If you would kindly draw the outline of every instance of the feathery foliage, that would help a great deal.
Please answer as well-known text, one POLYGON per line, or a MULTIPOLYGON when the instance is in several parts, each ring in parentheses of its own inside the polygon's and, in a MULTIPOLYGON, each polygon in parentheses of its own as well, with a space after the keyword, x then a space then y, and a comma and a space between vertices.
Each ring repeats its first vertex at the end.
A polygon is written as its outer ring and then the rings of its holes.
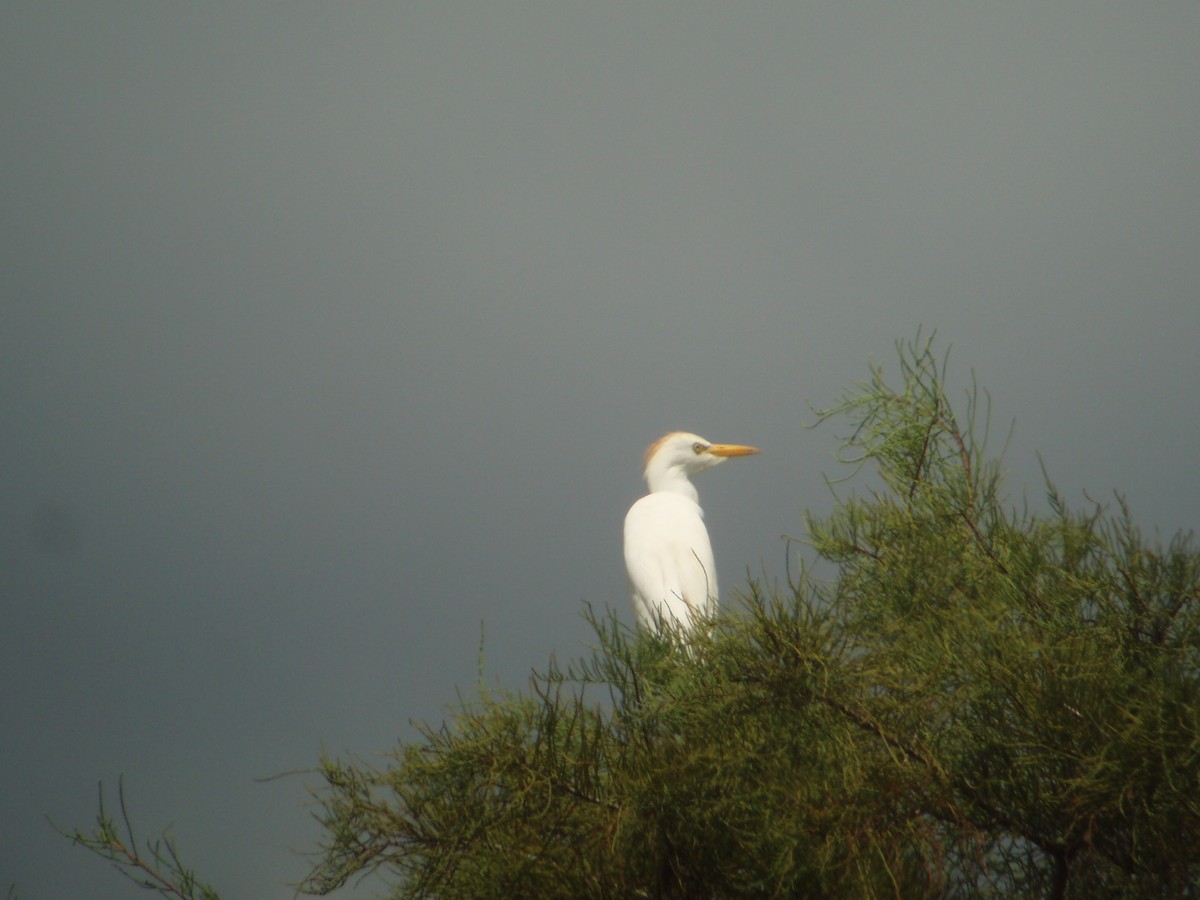
POLYGON ((140 888, 156 892, 161 896, 178 900, 218 900, 219 896, 213 888, 198 879, 193 871, 184 864, 178 853, 174 839, 167 831, 159 838, 145 842, 145 851, 139 850, 139 843, 127 810, 122 778, 118 784, 118 802, 121 818, 120 825, 106 812, 104 786, 99 786, 99 809, 94 831, 86 834, 78 829, 68 832, 55 826, 59 833, 108 861, 129 880, 140 888))
POLYGON ((317 796, 327 839, 302 890, 319 895, 376 872, 394 897, 1050 896, 1200 896, 1200 555, 1184 535, 1164 545, 1143 539, 1123 502, 1074 512, 1050 485, 1046 513, 1010 508, 1002 494, 999 460, 987 457, 986 419, 972 390, 960 419, 945 393, 944 367, 925 342, 900 347, 900 380, 894 387, 880 368, 820 418, 849 421, 845 460, 872 473, 873 488, 808 521, 809 541, 835 575, 820 581, 804 568, 781 593, 750 582, 741 613, 722 616, 689 638, 691 652, 678 652, 678 635, 632 634, 610 616, 592 616, 598 642, 588 658, 535 673, 526 692, 481 692, 444 723, 394 751, 385 767, 324 758, 317 796))
POLYGON ((958 896, 1014 893, 1059 896, 1200 894, 1200 557, 1183 537, 1164 547, 1146 545, 1125 508, 1071 512, 1051 486, 1048 516, 1015 511, 1004 506, 999 465, 978 437, 978 392, 971 392, 961 421, 945 393, 943 368, 926 344, 901 348, 900 385, 892 387, 881 369, 820 418, 848 418, 847 462, 872 468, 882 487, 808 523, 812 546, 838 573, 825 585, 802 573, 786 596, 768 596, 751 583, 745 614, 720 619, 683 654, 666 639, 628 634, 610 618, 595 622, 600 642, 591 659, 533 676, 529 693, 481 697, 379 770, 325 760, 324 818, 331 840, 305 888, 319 893, 378 867, 395 877, 395 896, 958 896))

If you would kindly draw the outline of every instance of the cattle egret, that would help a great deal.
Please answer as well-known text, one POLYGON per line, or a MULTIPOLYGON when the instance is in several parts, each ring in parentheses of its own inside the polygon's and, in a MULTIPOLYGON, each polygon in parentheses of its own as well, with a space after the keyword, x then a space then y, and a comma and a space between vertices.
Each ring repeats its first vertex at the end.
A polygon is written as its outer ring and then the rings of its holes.
POLYGON ((697 618, 711 615, 716 612, 718 590, 713 554, 696 490, 688 477, 730 458, 760 453, 759 449, 748 446, 712 443, 692 433, 672 432, 658 440, 646 450, 644 477, 650 492, 631 506, 624 523, 624 553, 634 611, 640 626, 653 631, 664 625, 689 632, 697 618))

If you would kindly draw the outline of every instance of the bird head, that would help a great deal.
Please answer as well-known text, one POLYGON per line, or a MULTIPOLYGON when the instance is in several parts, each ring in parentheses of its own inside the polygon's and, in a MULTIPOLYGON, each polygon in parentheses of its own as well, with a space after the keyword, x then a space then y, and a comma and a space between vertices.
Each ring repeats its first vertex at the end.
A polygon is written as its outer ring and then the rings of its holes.
MULTIPOLYGON (((756 447, 732 444, 715 444, 696 434, 683 432, 672 432, 661 438, 647 449, 645 459, 645 478, 650 491, 680 489, 687 483, 690 476, 720 463, 732 457, 756 454, 762 452, 756 447)), ((685 493, 692 494, 693 490, 683 489, 685 493)))

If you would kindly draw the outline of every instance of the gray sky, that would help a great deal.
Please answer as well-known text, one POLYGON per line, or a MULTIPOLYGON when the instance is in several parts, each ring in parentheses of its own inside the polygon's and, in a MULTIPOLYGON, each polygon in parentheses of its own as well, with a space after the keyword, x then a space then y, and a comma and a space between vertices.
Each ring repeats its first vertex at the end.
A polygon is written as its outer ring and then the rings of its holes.
POLYGON ((129 897, 137 892, 44 824, 86 825, 94 815, 96 782, 123 774, 136 822, 147 834, 170 822, 187 858, 229 897, 288 898, 317 836, 300 778, 259 785, 254 778, 313 764, 322 750, 372 759, 475 682, 482 622, 487 677, 516 687, 530 668, 578 654, 590 633, 578 614, 584 600, 628 612, 620 550, 620 520, 640 491, 640 452, 674 427, 765 449, 699 480, 725 593, 752 570, 782 576, 786 533, 802 535, 804 509, 828 510, 834 430, 805 431, 809 403, 829 404, 922 325, 953 345, 952 371, 991 390, 998 430, 1017 420, 1007 462, 1014 497, 1040 498, 1037 451, 1069 499, 1125 491, 1141 524, 1168 533, 1195 525, 1200 258, 1200 6, 1194 3, 677 3, 198 4, 6 2, 0 14, 4 242, 0 243, 0 671, 1 891, 14 881, 23 897, 129 897))

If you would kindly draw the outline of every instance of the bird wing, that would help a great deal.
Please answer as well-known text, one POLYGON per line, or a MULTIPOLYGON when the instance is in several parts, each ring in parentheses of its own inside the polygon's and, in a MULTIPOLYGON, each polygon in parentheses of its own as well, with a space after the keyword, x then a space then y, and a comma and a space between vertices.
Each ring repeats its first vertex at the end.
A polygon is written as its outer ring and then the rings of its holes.
POLYGON ((710 615, 716 608, 717 584, 713 555, 701 508, 686 496, 668 492, 657 492, 646 496, 636 502, 627 514, 624 531, 624 550, 634 610, 640 624, 650 629, 655 628, 660 617, 673 619, 684 628, 690 627, 694 615, 710 615))

